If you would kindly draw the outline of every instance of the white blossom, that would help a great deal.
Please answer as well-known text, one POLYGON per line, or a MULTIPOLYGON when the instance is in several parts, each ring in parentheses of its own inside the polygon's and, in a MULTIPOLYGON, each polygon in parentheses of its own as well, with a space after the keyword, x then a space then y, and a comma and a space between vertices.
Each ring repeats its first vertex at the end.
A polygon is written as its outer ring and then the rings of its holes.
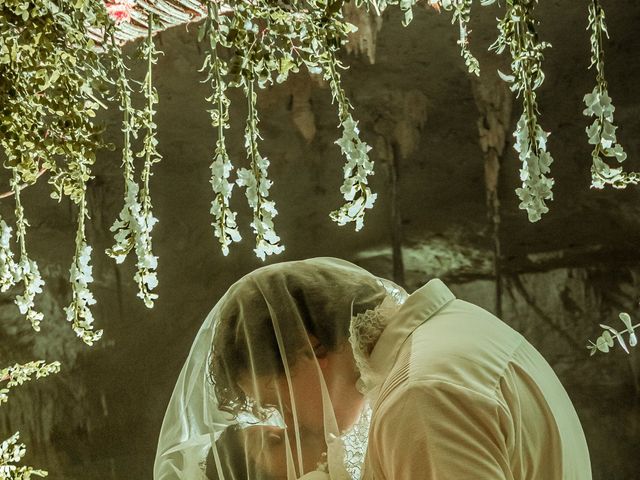
POLYGON ((153 215, 149 207, 146 211, 138 199, 139 195, 139 186, 134 180, 126 179, 126 190, 125 203, 117 219, 111 228, 114 233, 115 245, 106 251, 108 255, 115 259, 117 263, 122 263, 131 250, 135 250, 137 258, 137 270, 133 278, 138 284, 139 290, 137 296, 141 298, 147 307, 151 308, 158 296, 150 291, 158 285, 156 272, 158 258, 152 254, 152 243, 151 232, 158 220, 153 215))
MULTIPOLYGON (((19 437, 19 432, 17 432, 7 439, 0 443, 0 465, 8 469, 5 471, 12 471, 8 468, 8 464, 18 462, 23 458, 26 453, 26 449, 24 444, 18 443, 19 437)), ((3 476, 2 478, 7 478, 3 476)))
POLYGON ((212 177, 210 182, 215 193, 215 197, 211 204, 210 213, 214 216, 215 220, 212 224, 214 227, 214 234, 219 240, 221 245, 222 251, 225 256, 229 254, 229 245, 233 242, 237 242, 241 241, 241 236, 238 229, 236 221, 236 213, 231 210, 229 205, 234 183, 228 181, 233 168, 221 139, 218 138, 215 158, 211 165, 211 169, 212 177))
POLYGON ((81 338, 86 344, 91 346, 94 342, 99 340, 104 332, 101 330, 95 331, 93 326, 94 318, 89 306, 96 304, 96 301, 88 286, 93 281, 92 270, 90 263, 92 248, 83 241, 77 247, 76 255, 70 269, 70 280, 72 287, 72 300, 69 306, 64 308, 67 321, 72 322, 72 327, 77 336, 81 338))
MULTIPOLYGON (((606 158, 613 158, 619 163, 625 162, 627 155, 623 148, 617 141, 616 133, 617 127, 614 123, 614 116, 615 108, 608 93, 607 82, 604 75, 604 60, 603 37, 608 35, 605 20, 605 14, 599 2, 592 2, 589 7, 589 22, 591 50, 591 67, 595 67, 596 73, 596 84, 592 92, 585 95, 583 99, 586 107, 582 113, 588 117, 595 117, 592 124, 585 128, 589 144, 593 145, 591 173, 592 175, 591 188, 603 189, 607 185, 622 189, 631 184, 638 184, 640 180, 640 172, 624 172, 624 168, 618 167, 614 168, 607 164, 606 158)), ((601 337, 600 344, 607 346, 605 341, 601 337)))
POLYGON ((137 296, 142 299, 148 308, 152 308, 158 295, 152 292, 158 284, 156 271, 158 263, 158 257, 152 254, 152 241, 151 232, 154 226, 159 221, 152 214, 150 208, 144 213, 144 208, 133 224, 136 229, 135 234, 135 248, 138 260, 137 263, 137 271, 133 278, 138 284, 139 290, 137 296))
POLYGON ((47 472, 29 467, 15 465, 22 460, 26 453, 26 448, 24 444, 18 442, 19 438, 19 431, 0 443, 0 479, 5 480, 30 480, 32 476, 47 477, 47 472))
POLYGON ((44 315, 34 309, 35 304, 34 301, 36 294, 41 293, 45 283, 41 276, 36 262, 23 255, 19 264, 19 274, 18 281, 23 281, 25 289, 23 295, 16 295, 15 302, 19 309, 21 314, 26 314, 28 319, 31 323, 33 330, 40 331, 40 323, 43 319, 44 315))
POLYGON ((553 200, 552 187, 554 183, 553 179, 546 176, 550 171, 550 166, 553 161, 552 155, 545 149, 548 135, 537 123, 533 135, 528 126, 526 113, 522 113, 513 136, 517 139, 513 147, 519 153, 519 158, 522 163, 520 171, 521 188, 515 190, 521 201, 518 208, 527 210, 529 221, 534 222, 540 220, 541 216, 549 210, 544 200, 553 200))
POLYGON ((595 117, 593 123, 585 129, 589 144, 594 145, 594 149, 592 153, 592 180, 591 184, 592 188, 602 189, 607 185, 611 185, 617 188, 624 188, 628 184, 636 184, 640 179, 636 173, 625 173, 622 167, 610 167, 602 157, 615 159, 619 163, 626 161, 627 155, 623 148, 617 141, 616 131, 618 127, 613 124, 614 120, 613 114, 615 109, 605 87, 599 83, 592 92, 584 96, 585 109, 582 114, 595 117))
POLYGON ((268 159, 257 154, 255 163, 260 176, 259 181, 253 171, 244 168, 238 170, 237 185, 245 187, 245 192, 248 202, 254 213, 251 225, 256 236, 256 245, 254 251, 260 260, 265 260, 267 255, 278 254, 284 251, 285 247, 279 244, 280 238, 276 233, 274 227, 273 219, 278 213, 275 207, 275 203, 267 199, 272 182, 267 179, 267 167, 270 165, 268 159))
POLYGON ((139 230, 132 226, 132 222, 135 222, 139 215, 141 207, 138 201, 138 196, 139 188, 137 183, 127 178, 126 183, 124 204, 119 216, 109 230, 116 233, 114 235, 115 244, 105 253, 116 260, 117 264, 123 263, 129 253, 132 249, 135 243, 134 236, 134 231, 139 230))
POLYGON ((0 218, 0 291, 5 292, 19 281, 20 275, 20 270, 14 259, 13 253, 10 247, 11 235, 12 229, 0 218))
POLYGON ((330 217, 340 225, 344 225, 351 222, 356 222, 355 230, 358 231, 363 227, 365 210, 372 208, 378 194, 372 193, 368 185, 368 176, 374 174, 373 163, 369 158, 368 153, 372 148, 359 138, 359 130, 352 116, 348 114, 342 123, 343 133, 342 137, 336 141, 347 160, 343 169, 344 181, 340 189, 346 202, 341 208, 331 213, 330 217))
MULTIPOLYGON (((47 477, 47 472, 41 470, 37 470, 27 466, 18 466, 17 464, 22 460, 26 453, 26 449, 25 445, 19 442, 19 431, 0 443, 0 479, 5 480, 29 480, 32 476, 47 477)), ((7 382, 6 387, 0 389, 0 405, 7 402, 9 389, 30 380, 35 373, 36 378, 41 378, 60 371, 60 362, 53 362, 46 365, 44 361, 40 360, 26 363, 27 364, 17 364, 0 370, 0 382, 7 382)))

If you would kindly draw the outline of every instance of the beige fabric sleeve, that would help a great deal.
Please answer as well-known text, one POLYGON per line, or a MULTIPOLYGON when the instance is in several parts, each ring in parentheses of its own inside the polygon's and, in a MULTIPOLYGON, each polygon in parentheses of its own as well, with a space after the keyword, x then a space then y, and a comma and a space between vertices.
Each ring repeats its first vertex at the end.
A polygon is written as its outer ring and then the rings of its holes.
POLYGON ((480 479, 513 480, 509 465, 509 456, 503 432, 508 431, 509 416, 505 407, 496 399, 487 397, 465 387, 438 380, 413 380, 397 388, 381 405, 374 415, 365 478, 379 480, 476 480, 480 479))

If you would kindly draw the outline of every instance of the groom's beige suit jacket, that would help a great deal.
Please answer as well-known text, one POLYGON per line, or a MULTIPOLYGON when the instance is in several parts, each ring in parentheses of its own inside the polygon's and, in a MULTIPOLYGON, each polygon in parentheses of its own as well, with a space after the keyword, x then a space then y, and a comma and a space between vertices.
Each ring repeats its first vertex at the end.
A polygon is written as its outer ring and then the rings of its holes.
POLYGON ((369 358, 369 366, 382 380, 375 400, 367 455, 363 473, 365 480, 591 480, 589 453, 579 418, 565 390, 549 364, 524 337, 487 311, 456 298, 440 280, 433 280, 410 296, 384 330, 369 358))

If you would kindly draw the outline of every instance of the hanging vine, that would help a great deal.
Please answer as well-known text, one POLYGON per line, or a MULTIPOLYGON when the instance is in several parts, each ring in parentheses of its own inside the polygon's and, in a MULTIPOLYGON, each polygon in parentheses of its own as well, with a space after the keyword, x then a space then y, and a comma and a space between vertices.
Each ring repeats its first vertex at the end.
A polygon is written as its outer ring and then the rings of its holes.
MULTIPOLYGON (((472 0, 443 0, 433 5, 440 5, 446 10, 453 11, 452 23, 458 23, 459 29, 459 39, 457 43, 460 47, 461 58, 462 57, 469 72, 478 76, 480 75, 480 66, 478 61, 470 51, 468 38, 471 31, 468 26, 471 18, 471 8, 472 0)), ((482 3, 486 5, 492 2, 485 1, 482 3)))
POLYGON ((14 278, 16 283, 23 282, 24 293, 15 297, 15 302, 19 309, 20 313, 26 316, 35 331, 40 331, 40 323, 43 318, 43 314, 35 310, 35 303, 34 301, 36 294, 41 293, 44 282, 40 273, 37 263, 28 256, 26 245, 26 229, 28 223, 24 216, 24 209, 21 202, 21 195, 20 178, 17 167, 13 171, 13 178, 11 181, 15 199, 16 231, 17 240, 19 245, 19 261, 17 265, 17 270, 8 265, 7 270, 16 272, 18 274, 14 278))
POLYGON ((229 113, 230 101, 226 94, 227 84, 223 78, 228 72, 226 64, 218 55, 218 45, 226 43, 221 32, 228 31, 228 26, 225 21, 225 17, 220 15, 218 4, 214 2, 207 2, 207 18, 200 30, 200 39, 207 35, 208 43, 208 50, 201 71, 207 71, 205 82, 210 82, 213 93, 207 99, 213 106, 209 110, 212 126, 217 129, 217 137, 213 161, 211 165, 211 183, 214 194, 210 212, 214 218, 214 234, 218 238, 223 254, 228 256, 230 243, 239 242, 242 238, 239 232, 236 220, 236 213, 231 210, 230 201, 234 183, 229 181, 233 167, 226 148, 225 130, 229 128, 229 113))
POLYGON ((256 236, 256 246, 254 250, 259 259, 265 260, 266 255, 277 254, 283 251, 284 247, 279 244, 280 238, 274 231, 273 219, 277 214, 274 202, 268 199, 269 189, 273 183, 268 179, 267 169, 270 163, 268 159, 260 154, 258 147, 258 140, 260 136, 258 126, 259 121, 256 109, 257 96, 254 87, 255 81, 253 77, 254 67, 250 64, 248 67, 250 74, 244 81, 244 90, 248 103, 248 112, 245 130, 245 146, 251 165, 250 169, 243 168, 238 171, 238 185, 246 187, 246 196, 250 206, 253 210, 253 219, 251 225, 256 236))
POLYGON ((124 205, 118 217, 110 229, 114 234, 115 244, 105 252, 118 263, 122 263, 137 243, 137 237, 142 228, 139 223, 140 215, 142 208, 138 200, 139 187, 135 177, 134 157, 131 145, 132 137, 137 139, 138 131, 137 111, 132 107, 131 98, 132 90, 127 77, 127 69, 119 46, 116 42, 113 30, 110 30, 109 36, 113 68, 117 75, 115 83, 116 91, 115 100, 119 101, 119 107, 123 114, 122 130, 123 134, 122 162, 124 185, 124 205))
POLYGON ((145 101, 145 107, 140 116, 140 129, 144 129, 145 133, 142 150, 138 152, 137 156, 144 159, 141 175, 141 184, 139 200, 141 209, 137 224, 140 229, 137 233, 135 249, 137 257, 137 271, 134 276, 134 280, 138 283, 138 295, 148 308, 152 308, 158 295, 152 292, 158 284, 157 273, 156 273, 158 257, 153 254, 151 233, 158 220, 153 216, 150 192, 150 179, 152 175, 151 169, 154 164, 159 162, 162 157, 157 150, 157 126, 154 121, 155 111, 154 107, 158 102, 158 95, 153 83, 153 67, 157 62, 158 53, 153 38, 154 14, 148 14, 148 32, 146 42, 142 44, 141 53, 147 64, 147 71, 141 88, 145 101))
POLYGON ((592 356, 599 351, 605 353, 609 352, 611 348, 615 345, 614 339, 628 355, 630 353, 624 338, 624 334, 628 334, 629 347, 637 347, 638 341, 635 329, 640 328, 640 323, 634 325, 629 314, 624 312, 619 314, 619 318, 623 323, 626 328, 622 331, 618 331, 612 327, 604 324, 599 325, 604 329, 603 333, 599 336, 595 342, 590 341, 587 346, 592 356))
MULTIPOLYGON (((209 43, 202 70, 211 89, 209 115, 217 136, 210 166, 213 197, 210 210, 214 234, 226 256, 232 244, 242 240, 236 214, 231 208, 231 195, 236 184, 243 187, 253 213, 251 224, 256 241, 255 254, 262 259, 285 250, 273 224, 278 211, 270 195, 269 160, 260 150, 258 90, 283 81, 303 67, 327 80, 337 112, 340 135, 336 142, 345 160, 341 190, 345 203, 330 213, 330 218, 341 226, 352 222, 357 230, 363 229, 365 212, 372 208, 377 196, 368 185, 375 166, 369 157, 370 146, 364 142, 341 80, 340 50, 355 28, 343 18, 343 0, 305 0, 300 2, 257 0, 252 2, 207 0, 187 10, 171 2, 164 10, 131 0, 61 2, 8 0, 0 4, 0 105, 0 144, 7 157, 4 167, 11 174, 10 186, 15 202, 15 227, 0 218, 0 290, 7 291, 18 283, 24 290, 14 298, 21 312, 37 330, 43 317, 36 307, 36 298, 45 285, 35 260, 29 256, 26 238, 27 226, 22 191, 46 171, 53 189, 52 196, 59 200, 65 195, 79 207, 74 260, 71 267, 72 299, 66 311, 74 330, 87 343, 94 343, 102 332, 94 330, 90 307, 96 302, 89 288, 92 280, 91 249, 84 230, 87 217, 86 194, 96 151, 105 146, 93 120, 102 104, 102 93, 113 96, 122 112, 124 204, 111 228, 115 241, 107 253, 119 264, 135 251, 138 296, 151 308, 156 299, 158 257, 153 253, 152 232, 157 220, 153 213, 150 189, 153 166, 160 160, 154 116, 158 98, 153 82, 153 69, 159 53, 152 38, 155 33, 177 23, 205 19, 198 38, 209 43), (230 123, 230 89, 238 88, 245 94, 248 111, 244 134, 248 165, 238 169, 228 153, 225 135, 230 123), (148 69, 140 88, 145 104, 139 109, 133 108, 133 89, 121 48, 123 42, 140 36, 145 33, 140 50, 148 69), (12 251, 12 231, 16 234, 17 251, 12 251), (133 145, 140 135, 141 148, 134 153, 133 145), (116 73, 114 81, 107 76, 110 68, 116 73)), ((543 52, 550 44, 538 40, 533 12, 538 0, 506 0, 504 17, 498 22, 499 37, 490 48, 499 54, 508 49, 511 56, 511 74, 500 74, 522 101, 523 109, 514 134, 521 167, 520 208, 525 210, 533 223, 549 210, 547 202, 553 199, 550 166, 553 160, 547 149, 548 133, 540 127, 536 90, 545 81, 542 69, 543 52)), ((595 91, 585 96, 585 115, 596 117, 587 132, 593 147, 592 186, 602 188, 606 183, 618 188, 637 183, 640 176, 606 164, 607 157, 622 162, 627 156, 615 137, 613 111, 604 74, 603 36, 608 34, 599 0, 590 0, 589 27, 591 31, 592 66, 597 71, 595 91)), ((459 33, 460 53, 469 72, 479 75, 479 64, 469 48, 471 0, 429 0, 426 5, 451 12, 459 33)), ((356 0, 355 5, 380 14, 392 5, 398 5, 407 26, 412 20, 416 0, 356 0)), ((493 5, 496 0, 480 0, 482 5, 493 5)))
MULTIPOLYGON (((26 446, 19 442, 19 431, 0 443, 0 477, 4 480, 29 480, 32 476, 45 477, 49 474, 45 471, 28 466, 19 465, 26 454, 26 446)), ((57 361, 47 364, 43 361, 34 361, 24 364, 18 364, 0 369, 0 406, 8 401, 10 389, 31 380, 33 376, 37 379, 59 372, 61 366, 57 361)))
MULTIPOLYGON (((37 262, 28 255, 26 237, 28 223, 23 205, 22 190, 35 182, 44 171, 50 173, 49 182, 53 187, 52 197, 59 200, 65 195, 76 203, 80 202, 90 177, 89 168, 95 159, 95 151, 103 146, 99 128, 92 123, 97 110, 105 105, 98 100, 97 88, 106 80, 106 72, 94 43, 87 35, 87 23, 104 27, 110 22, 101 3, 84 1, 55 3, 43 0, 32 1, 8 0, 0 4, 0 102, 2 109, 0 119, 0 145, 6 157, 4 166, 11 174, 10 184, 15 202, 15 228, 18 247, 18 262, 14 261, 11 252, 11 230, 5 221, 2 227, 1 255, 2 290, 6 292, 13 284, 22 283, 24 292, 15 297, 15 303, 37 332, 43 316, 35 306, 36 295, 42 292, 44 284, 37 262)), ((86 249, 77 249, 76 254, 86 253, 86 249)), ((77 255, 73 264, 79 264, 77 255)), ((74 292, 79 292, 74 282, 74 292)))
POLYGON ((340 125, 342 129, 342 137, 334 143, 339 145, 343 154, 348 159, 344 169, 344 182, 340 189, 346 201, 344 205, 330 214, 332 219, 340 225, 355 221, 355 230, 358 231, 363 227, 365 210, 372 208, 378 194, 372 193, 368 184, 368 176, 373 175, 374 164, 369 158, 368 153, 372 148, 360 139, 358 127, 350 112, 351 106, 341 85, 338 69, 340 64, 332 53, 328 53, 325 65, 324 78, 329 81, 332 95, 338 106, 340 125))
POLYGON ((604 58, 603 37, 608 35, 605 19, 605 14, 599 0, 591 0, 589 7, 589 23, 588 28, 591 32, 590 38, 591 52, 591 61, 590 68, 596 67, 596 85, 591 93, 584 95, 584 101, 586 108, 583 113, 588 117, 595 117, 594 121, 586 130, 590 145, 594 145, 592 153, 592 187, 600 189, 607 185, 622 189, 631 184, 637 184, 640 180, 640 174, 633 172, 624 172, 622 167, 612 167, 606 163, 605 158, 615 159, 619 163, 625 162, 627 154, 617 140, 616 133, 617 127, 614 123, 614 107, 608 93, 608 86, 604 73, 604 58))
POLYGON ((549 133, 545 132, 539 124, 536 90, 543 82, 545 77, 541 67, 543 51, 552 45, 546 42, 540 42, 535 28, 537 22, 532 15, 538 0, 507 0, 506 12, 502 20, 498 23, 499 37, 490 49, 501 55, 508 47, 512 60, 511 65, 512 75, 501 74, 502 79, 511 84, 510 88, 522 99, 523 111, 514 132, 515 142, 514 147, 522 164, 520 171, 522 187, 515 190, 521 201, 519 208, 527 211, 529 220, 533 222, 540 220, 541 216, 549 211, 545 201, 553 199, 552 188, 554 180, 548 176, 553 158, 547 150, 547 140, 549 133))
POLYGON ((90 307, 97 302, 88 287, 93 280, 92 269, 90 262, 92 249, 87 243, 85 231, 85 218, 88 218, 85 194, 83 194, 78 204, 78 223, 76 237, 76 249, 72 265, 70 269, 70 280, 72 287, 72 301, 69 306, 65 307, 66 319, 72 323, 72 327, 77 336, 90 346, 101 338, 103 330, 94 330, 93 324, 94 320, 90 307))

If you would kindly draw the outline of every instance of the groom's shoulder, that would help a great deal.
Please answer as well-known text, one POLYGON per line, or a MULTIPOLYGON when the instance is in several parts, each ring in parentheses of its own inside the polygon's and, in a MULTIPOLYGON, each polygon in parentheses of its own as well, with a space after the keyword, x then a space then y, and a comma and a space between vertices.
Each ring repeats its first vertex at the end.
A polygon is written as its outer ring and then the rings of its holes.
POLYGON ((490 395, 512 357, 513 353, 525 339, 521 335, 489 312, 472 304, 460 300, 456 300, 430 318, 410 335, 400 351, 382 390, 389 397, 394 390, 410 390, 414 393, 428 395, 443 389, 454 390, 447 385, 457 385, 463 390, 474 391, 484 395, 490 395))
POLYGON ((459 383, 470 375, 478 377, 483 381, 491 381, 486 376, 496 379, 510 358, 513 352, 523 341, 524 337, 504 322, 480 307, 461 300, 455 300, 433 316, 412 332, 408 340, 410 375, 411 380, 437 377, 459 383))

